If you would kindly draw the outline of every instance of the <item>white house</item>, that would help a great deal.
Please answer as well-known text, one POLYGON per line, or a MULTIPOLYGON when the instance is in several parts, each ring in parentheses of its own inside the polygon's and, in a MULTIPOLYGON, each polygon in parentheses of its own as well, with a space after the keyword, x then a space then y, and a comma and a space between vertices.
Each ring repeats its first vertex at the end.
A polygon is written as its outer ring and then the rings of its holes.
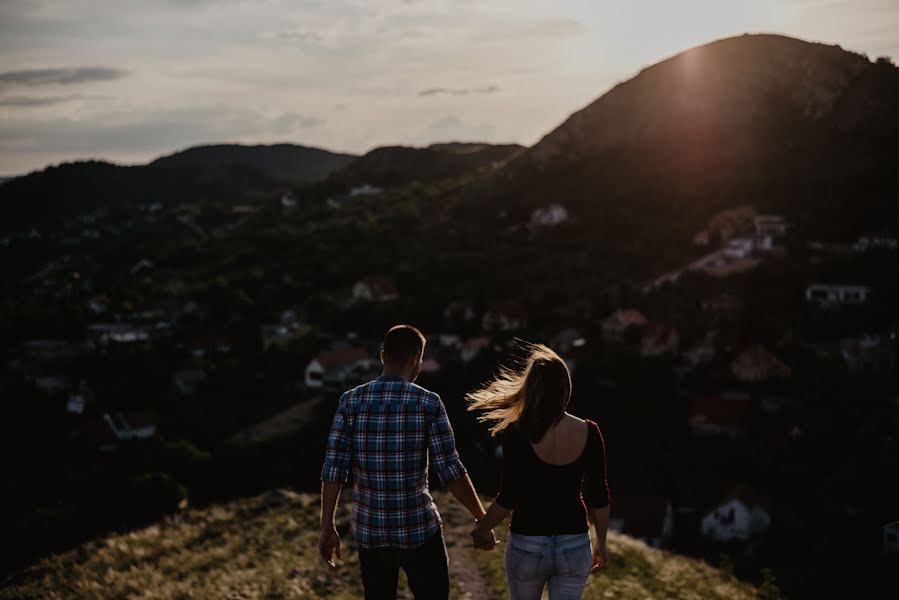
POLYGON ((371 185, 366 183, 352 188, 349 193, 350 197, 362 196, 375 195, 381 193, 383 189, 371 185))
POLYGON ((756 215, 754 222, 757 236, 762 236, 781 237, 785 235, 787 228, 787 224, 783 217, 778 215, 756 215))
POLYGON ((86 382, 82 380, 79 384, 77 392, 71 392, 67 401, 66 408, 67 412, 80 415, 83 414, 87 405, 94 400, 94 391, 88 386, 86 382))
POLYGON ((851 373, 861 375, 875 375, 889 373, 895 369, 894 343, 896 333, 882 334, 864 334, 859 337, 845 338, 840 340, 840 353, 848 368, 851 373))
POLYGON ((873 236, 860 236, 854 245, 855 251, 861 253, 874 249, 879 249, 891 251, 896 251, 899 243, 895 237, 873 236))
POLYGON ((140 439, 148 439, 154 436, 157 428, 155 415, 149 412, 139 413, 130 413, 126 416, 119 412, 117 412, 112 415, 105 413, 103 419, 109 427, 117 439, 122 441, 140 439))
POLYGON ((736 237, 729 239, 724 249, 724 254, 730 258, 746 258, 757 252, 762 252, 771 250, 773 245, 771 236, 748 236, 746 237, 736 237))
POLYGON ((304 383, 309 388, 321 388, 328 384, 343 385, 350 381, 363 380, 371 376, 376 376, 380 368, 380 363, 372 357, 366 349, 357 347, 349 347, 322 352, 306 365, 304 383))
POLYGON ((806 289, 805 296, 807 301, 822 304, 862 304, 866 302, 871 290, 868 286, 858 285, 816 284, 811 284, 806 289))
POLYGON ((899 553, 899 521, 895 521, 884 525, 883 532, 883 550, 885 554, 899 553))
POLYGON ((719 503, 705 513, 701 521, 701 529, 702 535, 719 542, 744 541, 767 532, 771 522, 771 516, 767 500, 752 488, 746 485, 738 485, 727 492, 719 503))
POLYGON ((544 207, 538 208, 531 213, 530 226, 547 227, 556 226, 567 221, 569 216, 566 208, 560 204, 554 203, 544 207))
POLYGON ((153 263, 147 259, 142 259, 136 263, 131 268, 129 272, 130 275, 133 276, 145 270, 152 269, 153 267, 153 263))

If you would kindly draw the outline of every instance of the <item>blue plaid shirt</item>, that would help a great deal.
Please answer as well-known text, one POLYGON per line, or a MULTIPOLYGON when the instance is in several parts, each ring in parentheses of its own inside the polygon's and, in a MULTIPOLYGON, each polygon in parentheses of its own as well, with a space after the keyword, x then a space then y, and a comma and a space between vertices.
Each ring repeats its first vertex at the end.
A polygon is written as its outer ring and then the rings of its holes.
POLYGON ((449 482, 463 477, 466 472, 456 451, 453 431, 439 395, 396 376, 382 376, 346 392, 341 396, 328 438, 321 478, 323 482, 346 482, 352 465, 354 480, 351 525, 358 544, 365 548, 388 547, 411 548, 420 546, 439 531, 442 521, 427 487, 429 455, 442 481, 449 482))

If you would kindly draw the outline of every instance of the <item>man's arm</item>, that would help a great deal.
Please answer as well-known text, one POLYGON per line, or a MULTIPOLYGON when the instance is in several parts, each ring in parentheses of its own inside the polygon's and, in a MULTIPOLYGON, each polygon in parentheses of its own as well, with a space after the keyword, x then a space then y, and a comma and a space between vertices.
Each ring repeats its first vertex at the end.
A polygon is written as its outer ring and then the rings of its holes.
POLYGON ((348 477, 352 451, 349 426, 345 412, 347 397, 345 393, 340 400, 327 441, 324 463, 321 476, 322 484, 320 530, 319 549, 322 560, 331 566, 335 566, 334 557, 340 558, 340 543, 335 524, 336 508, 342 486, 348 477))
POLYGON ((331 567, 335 567, 334 555, 337 559, 341 559, 339 536, 336 531, 335 518, 337 504, 342 487, 342 482, 323 482, 321 489, 321 509, 320 530, 319 549, 322 560, 331 567))
POLYGON ((480 520, 486 515, 482 504, 467 473, 466 472, 463 476, 447 483, 447 487, 453 495, 472 515, 475 519, 480 520))
POLYGON ((481 519, 485 513, 483 506, 459 457, 456 449, 453 431, 449 421, 442 401, 437 397, 436 402, 435 413, 428 432, 428 440, 430 457, 441 479, 456 499, 477 519, 481 519))

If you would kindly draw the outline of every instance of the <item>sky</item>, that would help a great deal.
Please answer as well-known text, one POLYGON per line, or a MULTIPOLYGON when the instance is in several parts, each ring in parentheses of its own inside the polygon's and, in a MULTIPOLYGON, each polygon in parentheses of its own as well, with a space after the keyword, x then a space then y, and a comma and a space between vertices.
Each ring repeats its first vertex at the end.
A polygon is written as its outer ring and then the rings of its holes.
POLYGON ((0 0, 0 175, 13 175, 74 159, 97 158, 125 164, 139 163, 197 144, 227 142, 254 143, 288 142, 355 153, 390 144, 422 145, 440 141, 515 142, 531 146, 570 115, 644 67, 689 47, 743 32, 772 32, 834 44, 875 57, 899 58, 899 0, 166 0, 0 0))

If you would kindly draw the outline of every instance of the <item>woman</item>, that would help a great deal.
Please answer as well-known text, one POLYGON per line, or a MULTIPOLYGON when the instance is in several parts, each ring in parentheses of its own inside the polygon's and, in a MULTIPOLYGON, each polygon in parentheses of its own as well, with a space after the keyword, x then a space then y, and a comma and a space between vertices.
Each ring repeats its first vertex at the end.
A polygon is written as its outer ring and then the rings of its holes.
POLYGON ((502 434, 504 457, 501 486, 494 502, 472 532, 476 547, 491 548, 493 543, 492 529, 512 514, 505 558, 511 600, 539 599, 548 583, 550 600, 581 598, 589 574, 602 568, 608 560, 606 545, 610 506, 605 464, 604 442, 596 422, 582 420, 566 412, 571 392, 571 379, 566 364, 554 351, 544 345, 526 344, 529 355, 525 366, 520 372, 503 367, 495 379, 484 387, 466 395, 470 410, 482 410, 479 420, 493 422, 492 435, 502 434), (595 536, 592 553, 589 534, 588 508, 593 517, 595 536))

